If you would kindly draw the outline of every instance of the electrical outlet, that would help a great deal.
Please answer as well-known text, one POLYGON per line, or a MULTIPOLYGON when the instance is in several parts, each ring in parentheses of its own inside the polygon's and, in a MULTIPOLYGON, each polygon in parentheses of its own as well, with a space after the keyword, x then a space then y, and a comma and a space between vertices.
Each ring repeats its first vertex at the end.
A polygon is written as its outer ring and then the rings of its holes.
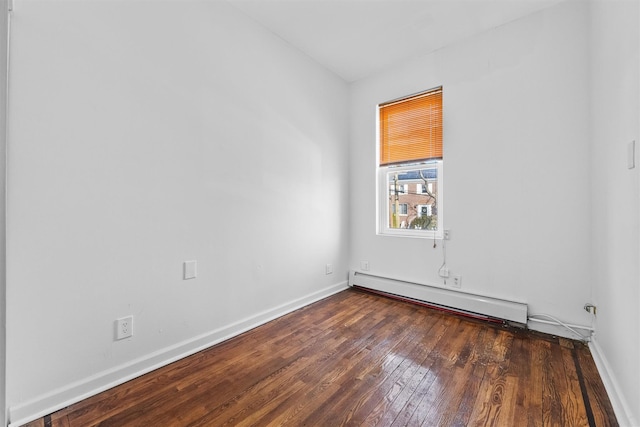
POLYGON ((369 271, 370 267, 369 262, 367 261, 361 261, 361 270, 364 271, 369 271))
POLYGON ((121 318, 116 320, 116 340, 119 340, 133 336, 133 316, 126 316, 128 317, 121 318))
POLYGON ((451 230, 449 229, 445 229, 443 232, 444 241, 445 240, 450 240, 451 232, 451 230))
POLYGON ((454 275, 453 278, 452 287, 457 288, 461 288, 461 283, 462 279, 461 275, 454 275))
POLYGON ((326 264, 325 269, 325 274, 328 275, 333 273, 332 264, 326 264))

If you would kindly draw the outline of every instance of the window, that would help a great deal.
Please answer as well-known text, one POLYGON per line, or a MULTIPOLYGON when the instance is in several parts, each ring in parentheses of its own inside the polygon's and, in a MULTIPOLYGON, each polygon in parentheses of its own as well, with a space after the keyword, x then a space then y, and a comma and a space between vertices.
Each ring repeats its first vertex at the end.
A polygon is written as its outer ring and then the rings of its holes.
POLYGON ((427 185, 421 184, 416 184, 416 193, 419 194, 424 194, 428 192, 433 192, 433 183, 429 181, 427 185))
POLYGON ((418 214, 417 212, 418 217, 427 216, 432 216, 433 209, 432 205, 418 205, 418 214))
POLYGON ((395 204, 391 205, 392 209, 392 214, 396 214, 396 210, 400 216, 406 216, 408 213, 408 206, 405 202, 404 204, 395 204))
POLYGON ((379 145, 378 182, 379 194, 378 198, 379 234, 421 237, 442 238, 442 172, 443 166, 442 143, 442 87, 378 105, 378 132, 379 145))

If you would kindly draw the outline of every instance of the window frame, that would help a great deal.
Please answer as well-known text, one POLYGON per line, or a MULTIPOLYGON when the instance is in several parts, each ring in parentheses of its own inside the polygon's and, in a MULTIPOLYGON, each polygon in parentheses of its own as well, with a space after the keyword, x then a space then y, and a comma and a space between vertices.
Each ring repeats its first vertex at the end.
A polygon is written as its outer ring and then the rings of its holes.
MULTIPOLYGON (((376 190, 376 234, 382 236, 436 239, 444 240, 444 206, 443 202, 444 196, 443 152, 440 158, 423 161, 407 161, 403 163, 395 163, 381 165, 381 109, 392 103, 421 96, 428 93, 438 91, 443 92, 443 87, 439 86, 412 95, 404 96, 388 102, 378 104, 376 108, 376 190), (437 229, 432 231, 413 229, 389 228, 389 183, 388 174, 411 170, 429 168, 429 165, 435 165, 437 170, 437 193, 436 197, 437 209, 437 229)), ((441 98, 441 115, 443 113, 445 99, 441 98)), ((444 123, 440 122, 442 127, 444 123)))
POLYGON ((383 236, 408 237, 412 238, 443 239, 444 221, 444 211, 442 202, 443 198, 443 159, 426 162, 413 163, 404 165, 378 166, 377 181, 378 194, 377 195, 377 234, 383 236), (424 230, 391 228, 389 225, 390 220, 389 215, 390 210, 388 203, 389 195, 388 174, 393 173, 404 172, 419 169, 430 169, 433 165, 437 171, 437 186, 438 190, 436 195, 438 220, 437 223, 437 229, 432 231, 424 230))

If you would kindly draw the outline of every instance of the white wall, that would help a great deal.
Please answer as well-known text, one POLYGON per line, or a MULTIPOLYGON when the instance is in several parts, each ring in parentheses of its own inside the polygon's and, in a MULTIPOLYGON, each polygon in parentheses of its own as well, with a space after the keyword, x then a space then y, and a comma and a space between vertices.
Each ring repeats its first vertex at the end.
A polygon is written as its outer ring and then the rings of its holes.
POLYGON ((6 123, 7 111, 6 107, 7 87, 7 58, 8 36, 8 1, 0 0, 0 124, 0 425, 6 425, 6 400, 5 396, 6 370, 6 202, 5 198, 6 194, 6 123))
POLYGON ((11 90, 8 180, 8 302, 7 396, 12 422, 28 419, 125 379, 347 286, 347 185, 348 89, 346 84, 223 2, 137 2, 17 1, 12 30, 11 90), (114 319, 134 314, 134 338, 114 342, 114 319), (182 261, 198 260, 198 279, 182 281, 182 261), (332 263, 334 274, 325 276, 325 263, 332 263))
POLYGON ((627 144, 634 139, 640 151, 639 124, 639 35, 638 28, 640 12, 637 1, 593 1, 591 13, 591 75, 592 113, 591 117, 593 188, 592 209, 594 213, 592 229, 599 230, 593 234, 593 299, 598 308, 595 339, 591 346, 592 352, 599 363, 600 371, 616 409, 621 425, 640 425, 640 317, 638 313, 640 274, 638 266, 640 257, 640 206, 639 165, 630 171, 627 167, 627 144))
POLYGON ((426 284, 444 285, 437 272, 443 260, 441 241, 434 250, 432 240, 397 238, 376 235, 375 213, 376 127, 376 104, 441 85, 444 93, 444 227, 451 229, 451 240, 447 242, 447 261, 451 274, 462 274, 462 290, 528 303, 531 313, 547 313, 567 322, 589 326, 592 321, 582 307, 591 297, 590 239, 593 234, 591 227, 591 190, 589 185, 588 76, 588 7, 582 2, 568 2, 502 26, 398 66, 388 71, 353 84, 351 110, 351 268, 359 269, 361 260, 369 260, 371 273, 426 284))

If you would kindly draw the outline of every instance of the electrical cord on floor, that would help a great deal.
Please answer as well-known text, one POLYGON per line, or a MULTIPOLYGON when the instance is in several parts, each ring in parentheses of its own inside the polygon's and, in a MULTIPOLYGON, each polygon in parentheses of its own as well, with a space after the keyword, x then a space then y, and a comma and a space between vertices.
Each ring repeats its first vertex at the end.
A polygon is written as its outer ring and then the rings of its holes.
POLYGON ((549 319, 556 323, 556 324, 561 326, 570 331, 574 334, 578 336, 581 340, 586 342, 590 340, 590 336, 585 336, 578 332, 572 327, 553 316, 545 314, 540 313, 538 314, 530 314, 528 317, 529 320, 535 320, 542 321, 542 319, 536 319, 536 317, 541 317, 549 319))

